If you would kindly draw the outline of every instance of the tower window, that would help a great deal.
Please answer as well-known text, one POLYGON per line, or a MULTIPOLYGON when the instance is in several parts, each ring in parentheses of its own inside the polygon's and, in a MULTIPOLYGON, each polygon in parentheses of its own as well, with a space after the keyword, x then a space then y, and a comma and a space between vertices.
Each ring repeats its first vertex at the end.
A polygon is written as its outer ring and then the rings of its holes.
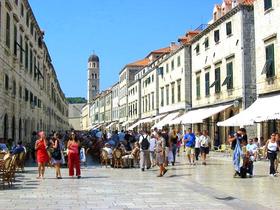
POLYGON ((96 63, 94 61, 93 65, 94 69, 96 67, 96 63))

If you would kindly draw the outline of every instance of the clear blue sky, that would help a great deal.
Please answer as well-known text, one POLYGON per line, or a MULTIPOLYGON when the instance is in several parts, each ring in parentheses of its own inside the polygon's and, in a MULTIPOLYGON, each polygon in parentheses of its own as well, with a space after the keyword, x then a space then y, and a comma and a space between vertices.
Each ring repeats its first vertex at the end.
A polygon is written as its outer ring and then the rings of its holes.
POLYGON ((170 42, 175 41, 188 30, 197 28, 200 24, 208 22, 211 18, 213 7, 215 3, 221 3, 221 0, 205 0, 201 1, 197 0, 193 1, 189 0, 29 0, 38 22, 40 26, 45 32, 45 39, 63 91, 67 97, 76 96, 86 97, 87 75, 87 59, 94 50, 100 59, 101 73, 101 90, 108 88, 118 81, 118 73, 126 64, 143 58, 152 50, 168 46, 170 42))

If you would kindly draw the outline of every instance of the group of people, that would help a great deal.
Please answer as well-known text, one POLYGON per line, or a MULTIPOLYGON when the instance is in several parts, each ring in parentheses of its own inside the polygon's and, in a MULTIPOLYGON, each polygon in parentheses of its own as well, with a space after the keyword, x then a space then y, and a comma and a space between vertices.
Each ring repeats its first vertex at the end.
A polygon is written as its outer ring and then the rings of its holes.
POLYGON ((278 171, 278 167, 280 160, 280 134, 276 132, 273 132, 270 137, 262 147, 259 142, 257 138, 252 139, 248 139, 245 128, 241 128, 234 134, 229 136, 228 140, 231 144, 231 148, 233 151, 233 162, 235 171, 234 178, 239 176, 243 178, 248 177, 246 176, 253 177, 254 175, 254 162, 258 160, 259 158, 260 149, 264 150, 263 151, 264 158, 269 160, 270 162, 269 175, 273 177, 277 176, 278 171), (242 165, 240 160, 243 160, 242 165))
POLYGON ((146 131, 141 131, 138 133, 120 131, 122 132, 115 131, 113 135, 108 135, 109 131, 104 137, 104 139, 106 135, 106 143, 103 149, 106 150, 110 158, 112 158, 113 150, 117 148, 121 148, 123 152, 123 159, 125 163, 127 159, 137 159, 134 155, 139 154, 140 163, 139 164, 141 170, 144 171, 154 166, 158 165, 160 169, 159 173, 159 177, 164 175, 167 171, 165 167, 169 164, 174 166, 176 161, 176 156, 179 156, 181 146, 183 145, 185 151, 189 161, 189 165, 196 165, 195 160, 198 160, 199 155, 201 155, 202 163, 204 165, 206 165, 206 156, 209 152, 210 142, 210 138, 206 130, 202 132, 197 132, 195 135, 190 127, 184 134, 180 129, 176 130, 175 128, 170 132, 166 129, 159 130, 155 128, 152 132, 146 131))
MULTIPOLYGON (((58 133, 54 133, 52 137, 48 141, 44 132, 40 131, 38 134, 38 139, 36 140, 34 149, 35 149, 38 166, 38 179, 43 179, 44 177, 46 164, 51 163, 55 167, 56 175, 56 179, 62 179, 61 173, 60 169, 64 159, 63 148, 63 142, 61 141, 61 137, 58 133)), ((80 159, 80 141, 76 137, 75 133, 72 131, 67 142, 67 155, 69 172, 69 176, 74 177, 74 169, 75 167, 77 179, 81 178, 80 159)))

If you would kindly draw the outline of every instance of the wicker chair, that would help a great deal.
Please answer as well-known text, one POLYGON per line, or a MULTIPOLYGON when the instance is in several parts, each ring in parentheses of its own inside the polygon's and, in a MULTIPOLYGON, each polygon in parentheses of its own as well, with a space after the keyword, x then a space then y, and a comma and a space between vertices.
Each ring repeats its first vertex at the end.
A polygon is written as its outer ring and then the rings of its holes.
POLYGON ((3 190, 5 186, 5 183, 8 183, 9 188, 10 186, 10 168, 12 160, 12 157, 10 156, 5 159, 5 160, 0 163, 0 178, 2 182, 3 190))
POLYGON ((24 169, 25 159, 26 153, 24 152, 23 152, 19 153, 19 154, 16 161, 16 168, 21 170, 23 173, 24 169))
POLYGON ((114 163, 114 168, 119 168, 119 167, 123 168, 122 154, 122 150, 120 149, 115 149, 113 153, 114 163))
POLYGON ((100 156, 101 164, 101 165, 105 165, 107 167, 109 161, 110 164, 110 159, 107 151, 103 149, 102 148, 100 156))

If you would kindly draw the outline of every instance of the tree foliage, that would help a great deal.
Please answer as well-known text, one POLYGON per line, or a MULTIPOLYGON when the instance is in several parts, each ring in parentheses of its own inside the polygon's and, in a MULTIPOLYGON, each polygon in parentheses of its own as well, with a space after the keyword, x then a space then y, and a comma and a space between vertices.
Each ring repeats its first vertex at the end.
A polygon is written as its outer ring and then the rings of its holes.
POLYGON ((69 104, 82 103, 87 103, 87 100, 85 98, 81 97, 68 97, 67 100, 69 104))

